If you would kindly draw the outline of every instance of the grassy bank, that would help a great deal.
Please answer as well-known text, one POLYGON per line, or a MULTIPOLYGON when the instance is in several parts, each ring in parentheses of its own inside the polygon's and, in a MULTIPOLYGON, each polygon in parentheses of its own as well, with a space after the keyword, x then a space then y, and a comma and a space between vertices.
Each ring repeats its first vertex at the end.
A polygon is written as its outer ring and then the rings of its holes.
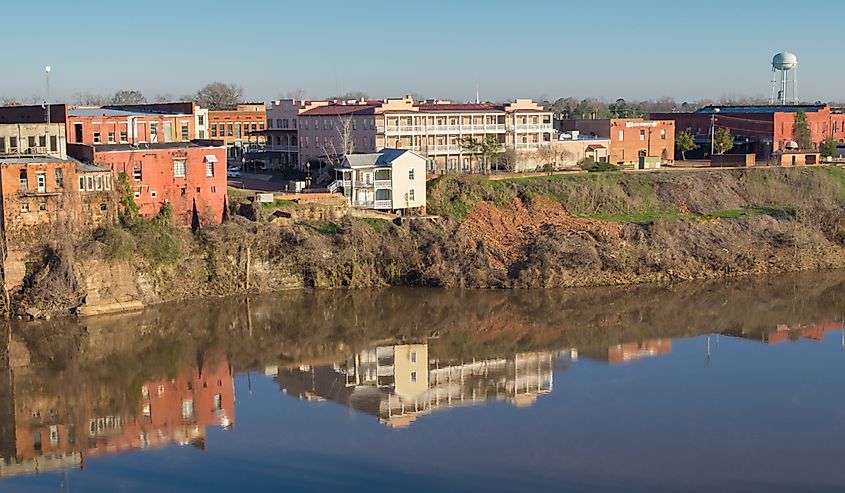
POLYGON ((621 222, 651 222, 659 220, 705 220, 717 218, 730 219, 752 214, 777 214, 804 209, 841 206, 845 201, 845 171, 838 167, 792 169, 741 169, 730 171, 631 173, 618 172, 559 175, 501 180, 469 179, 456 176, 445 176, 433 181, 428 192, 430 212, 462 221, 467 218, 476 204, 484 201, 500 206, 511 203, 515 199, 529 200, 539 195, 553 200, 574 216, 621 222))
MULTIPOLYGON (((121 269, 104 278, 135 276, 138 296, 144 303, 253 291, 263 292, 302 287, 329 288, 364 288, 395 285, 488 288, 536 288, 607 285, 698 279, 845 267, 845 173, 839 168, 806 168, 802 169, 748 169, 724 171, 640 173, 598 173, 525 178, 494 181, 476 177, 443 176, 428 186, 428 210, 443 217, 442 221, 409 221, 400 226, 378 219, 307 220, 282 222, 236 216, 223 224, 204 227, 195 233, 171 226, 166 217, 130 222, 102 231, 59 256, 66 261, 44 260, 33 272, 33 279, 58 279, 78 290, 45 309, 57 314, 70 311, 85 297, 85 288, 107 293, 111 286, 83 282, 87 272, 111 265, 121 269), (57 277, 43 274, 58 265, 79 266, 57 277)), ((28 284, 17 299, 38 305, 39 293, 52 292, 45 282, 28 284)), ((280 204, 293 209, 297 204, 280 204)))

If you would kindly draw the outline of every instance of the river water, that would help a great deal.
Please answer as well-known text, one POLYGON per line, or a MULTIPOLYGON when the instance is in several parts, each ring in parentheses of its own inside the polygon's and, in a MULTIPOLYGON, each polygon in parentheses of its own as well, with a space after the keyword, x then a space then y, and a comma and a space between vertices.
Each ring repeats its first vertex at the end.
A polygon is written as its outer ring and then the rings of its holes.
POLYGON ((845 286, 841 272, 675 285, 552 291, 456 291, 416 289, 284 293, 269 297, 164 305, 134 314, 14 325, 6 331, 0 383, 0 491, 28 492, 81 491, 368 491, 845 491, 845 334, 845 286))

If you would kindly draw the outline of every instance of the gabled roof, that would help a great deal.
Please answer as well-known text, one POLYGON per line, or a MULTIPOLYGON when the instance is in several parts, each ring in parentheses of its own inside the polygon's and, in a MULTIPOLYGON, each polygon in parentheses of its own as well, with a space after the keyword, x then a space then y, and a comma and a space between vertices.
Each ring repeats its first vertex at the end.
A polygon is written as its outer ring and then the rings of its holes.
POLYGON ((412 151, 405 149, 385 148, 377 153, 370 153, 350 154, 345 157, 342 167, 351 168, 374 167, 390 167, 395 160, 407 153, 415 154, 412 151))
POLYGON ((307 111, 305 111, 299 116, 331 116, 354 115, 370 115, 375 113, 375 105, 371 105, 349 104, 345 105, 341 104, 332 104, 324 106, 319 106, 307 111))
POLYGON ((361 153, 359 154, 350 154, 346 155, 345 160, 343 164, 353 168, 360 167, 370 167, 375 166, 381 156, 381 153, 361 153))
POLYGON ((499 112, 504 111, 505 107, 501 104, 487 103, 420 103, 415 105, 422 112, 499 112))

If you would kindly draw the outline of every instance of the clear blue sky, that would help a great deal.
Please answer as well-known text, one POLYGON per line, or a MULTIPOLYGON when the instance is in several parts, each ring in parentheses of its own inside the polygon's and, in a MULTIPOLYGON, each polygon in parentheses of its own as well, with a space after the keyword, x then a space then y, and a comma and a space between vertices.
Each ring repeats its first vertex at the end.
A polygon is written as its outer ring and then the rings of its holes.
POLYGON ((53 99, 69 98, 79 92, 111 93, 119 89, 137 89, 150 97, 159 94, 184 95, 213 80, 239 83, 250 100, 270 100, 299 87, 310 97, 330 96, 338 91, 361 90, 376 98, 412 93, 459 100, 474 99, 477 82, 483 99, 498 100, 520 97, 592 97, 637 99, 667 95, 682 101, 731 95, 768 96, 771 76, 769 63, 774 52, 788 50, 799 58, 799 94, 803 100, 844 100, 845 65, 840 57, 845 41, 837 25, 845 16, 845 1, 711 0, 706 2, 675 0, 503 0, 334 0, 228 0, 43 0, 36 2, 10 2, 2 7, 5 62, 0 72, 0 97, 27 98, 44 93, 44 65, 50 64, 53 99))

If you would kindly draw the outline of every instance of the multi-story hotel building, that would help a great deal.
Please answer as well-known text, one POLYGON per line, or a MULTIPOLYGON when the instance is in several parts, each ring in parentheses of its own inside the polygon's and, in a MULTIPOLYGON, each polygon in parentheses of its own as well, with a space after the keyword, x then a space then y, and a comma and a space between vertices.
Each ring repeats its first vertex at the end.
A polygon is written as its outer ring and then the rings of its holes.
POLYGON ((467 149, 463 144, 469 137, 479 142, 493 136, 503 149, 512 149, 525 156, 537 152, 544 145, 550 145, 554 139, 553 115, 531 100, 520 99, 508 104, 488 103, 474 103, 466 104, 441 101, 415 103, 411 97, 387 100, 376 110, 376 147, 406 148, 428 156, 430 173, 459 172, 468 173, 482 171, 480 155, 467 149))
POLYGON ((383 148, 396 148, 412 150, 428 158, 428 172, 481 172, 481 157, 463 144, 469 138, 481 141, 492 137, 505 149, 513 149, 527 159, 544 145, 550 145, 554 140, 553 115, 531 100, 521 99, 508 104, 488 103, 454 103, 446 101, 415 102, 410 96, 402 98, 378 100, 322 101, 281 100, 273 102, 268 112, 267 151, 264 160, 286 159, 304 169, 307 163, 314 168, 326 163, 339 164, 345 155, 353 152, 371 153, 383 148))

